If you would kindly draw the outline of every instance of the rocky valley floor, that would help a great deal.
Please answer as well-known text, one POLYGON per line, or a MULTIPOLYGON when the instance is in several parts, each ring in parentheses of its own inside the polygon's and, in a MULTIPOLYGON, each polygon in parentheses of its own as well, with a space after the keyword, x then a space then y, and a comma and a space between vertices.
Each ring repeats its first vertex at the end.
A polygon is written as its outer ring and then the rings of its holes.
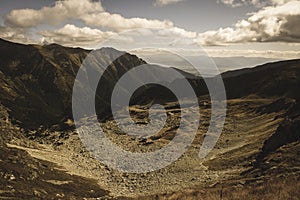
MULTIPOLYGON (((170 166, 154 172, 138 174, 123 173, 109 168, 92 157, 85 149, 76 131, 59 131, 39 130, 28 132, 10 123, 3 114, 1 125, 1 130, 5 133, 2 141, 0 165, 1 181, 1 198, 13 199, 20 198, 42 198, 56 199, 101 198, 105 199, 112 198, 124 199, 128 198, 149 199, 218 199, 222 197, 230 199, 239 199, 240 191, 244 191, 245 195, 258 199, 264 187, 270 189, 287 185, 288 194, 283 187, 281 196, 277 195, 278 199, 296 199, 299 194, 300 156, 299 141, 285 145, 267 154, 262 158, 265 143, 276 131, 284 119, 286 109, 274 112, 270 107, 278 99, 249 98, 228 100, 226 123, 221 136, 212 152, 202 161, 198 156, 200 147, 207 129, 211 112, 209 104, 204 101, 200 101, 201 124, 194 142, 186 153, 170 166), (247 191, 253 191, 253 194, 248 194, 247 191), (285 180, 293 180, 294 184, 287 184, 293 182, 285 180)), ((166 145, 174 136, 177 122, 180 115, 176 103, 169 103, 166 110, 170 115, 170 125, 164 128, 159 134, 146 140, 142 140, 122 133, 113 121, 107 121, 101 125, 111 140, 126 150, 134 152, 143 152, 154 151, 166 145)), ((144 107, 134 107, 130 108, 136 120, 144 120, 144 107)), ((293 100, 285 100, 284 104, 289 105, 293 100)))

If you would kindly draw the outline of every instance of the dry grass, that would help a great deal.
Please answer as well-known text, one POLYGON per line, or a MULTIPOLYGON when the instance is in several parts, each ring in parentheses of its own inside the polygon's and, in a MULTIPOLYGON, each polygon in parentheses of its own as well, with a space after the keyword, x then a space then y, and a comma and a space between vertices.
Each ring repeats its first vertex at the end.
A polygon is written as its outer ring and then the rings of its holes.
POLYGON ((279 178, 261 182, 254 182, 249 184, 245 186, 239 185, 231 186, 227 185, 223 186, 219 185, 214 188, 210 188, 197 190, 191 190, 162 195, 158 195, 146 198, 138 198, 141 199, 170 200, 241 200, 239 199, 248 200, 296 200, 300 199, 300 177, 293 177, 291 176, 287 178, 279 178))

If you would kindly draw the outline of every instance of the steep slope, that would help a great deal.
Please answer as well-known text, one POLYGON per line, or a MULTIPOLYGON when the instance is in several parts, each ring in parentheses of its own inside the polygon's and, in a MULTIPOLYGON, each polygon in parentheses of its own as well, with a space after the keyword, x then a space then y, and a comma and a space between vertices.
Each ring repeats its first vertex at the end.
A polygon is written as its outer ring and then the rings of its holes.
MULTIPOLYGON (((78 71, 82 63, 90 51, 78 48, 69 48, 54 44, 45 46, 16 44, 0 39, 0 102, 10 110, 10 116, 14 121, 26 128, 35 129, 41 126, 48 128, 54 125, 55 129, 61 130, 69 127, 64 123, 73 118, 72 117, 71 107, 72 93, 74 81, 78 71)), ((103 72, 103 76, 99 81, 96 96, 96 109, 100 119, 110 117, 110 99, 115 85, 121 76, 134 67, 147 63, 134 55, 118 51, 112 48, 103 48, 92 53, 91 66, 85 74, 91 81, 104 67, 108 68, 103 72)), ((152 68, 146 69, 144 73, 149 77, 154 77, 159 74, 162 77, 172 76, 171 69, 158 66, 153 66, 152 68)), ((196 77, 183 71, 178 70, 182 75, 191 78, 196 77)), ((88 90, 93 87, 90 82, 81 86, 88 90)), ((143 99, 153 99, 157 98, 161 99, 158 94, 151 97, 143 96, 143 99)), ((164 95, 166 101, 173 100, 173 94, 168 95, 164 95)), ((133 97, 133 104, 144 101, 133 97)), ((141 82, 140 77, 132 77, 136 82, 141 82)), ((149 86, 141 87, 141 91, 146 90, 149 86)))
POLYGON ((292 60, 288 61, 285 61, 270 63, 253 68, 249 69, 243 69, 235 71, 222 73, 222 76, 224 80, 228 98, 239 98, 251 95, 257 95, 263 97, 288 97, 292 98, 299 99, 300 97, 298 90, 300 86, 300 60, 292 60))
MULTIPOLYGON (((55 124, 60 124, 63 128, 67 128, 64 124, 68 119, 72 118, 71 107, 72 91, 75 78, 78 70, 89 51, 77 48, 68 48, 54 44, 46 46, 30 45, 22 45, 0 40, 0 53, 1 57, 0 62, 0 100, 2 104, 10 109, 10 117, 18 123, 21 123, 23 127, 35 129, 42 125, 48 127, 55 124)), ((134 56, 125 53, 112 64, 118 71, 111 70, 108 79, 108 83, 113 83, 115 79, 118 79, 120 71, 124 71, 137 65, 144 63, 143 61, 134 56)), ((110 58, 111 54, 118 51, 108 48, 99 50, 99 56, 104 62, 110 58)))
POLYGON ((0 104, 0 131, 1 129, 0 141, 0 199, 54 199, 61 198, 72 199, 93 198, 108 195, 108 192, 100 188, 95 180, 74 175, 68 174, 62 167, 50 162, 45 161, 34 158, 28 153, 25 151, 20 149, 9 147, 6 143, 19 140, 23 145, 27 143, 33 146, 37 145, 33 142, 30 142, 25 136, 24 130, 10 123, 7 109, 0 104))
POLYGON ((32 45, 21 45, 8 42, 1 40, 0 50, 1 54, 0 65, 0 75, 1 87, 0 91, 2 104, 10 109, 10 116, 19 123, 28 128, 35 128, 41 125, 59 123, 65 121, 67 117, 71 117, 70 106, 70 100, 74 78, 82 61, 89 52, 79 49, 66 48, 58 45, 51 45, 43 47, 32 45))

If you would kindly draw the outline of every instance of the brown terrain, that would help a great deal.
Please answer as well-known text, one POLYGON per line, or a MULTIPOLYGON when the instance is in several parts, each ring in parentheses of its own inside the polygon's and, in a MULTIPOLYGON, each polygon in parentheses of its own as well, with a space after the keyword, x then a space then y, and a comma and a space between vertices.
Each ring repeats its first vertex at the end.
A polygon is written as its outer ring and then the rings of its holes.
MULTIPOLYGON (((222 73, 228 98, 227 117, 221 137, 212 152, 203 161, 198 158, 199 149, 208 127, 211 113, 210 101, 207 95, 207 90, 201 78, 182 72, 189 80, 198 95, 201 115, 200 124, 195 140, 187 152, 178 160, 167 167, 154 172, 139 174, 123 173, 107 167, 92 157, 83 145, 75 129, 72 118, 72 89, 77 71, 89 51, 77 48, 68 48, 53 44, 48 46, 22 45, 0 40, 0 127, 1 131, 0 142, 0 199, 198 199, 300 199, 300 110, 299 97, 300 79, 300 60, 294 60, 271 63, 253 68, 222 73)), ((147 109, 150 102, 162 103, 168 114, 166 126, 157 134, 145 140, 130 136, 122 132, 113 121, 107 104, 113 87, 118 79, 128 70, 146 62, 133 55, 125 54, 112 63, 101 81, 105 84, 105 88, 98 88, 96 97, 98 118, 107 135, 112 141, 128 151, 137 152, 155 151, 169 143, 176 133, 180 116, 180 108, 174 96, 156 85, 143 88, 132 97, 131 114, 135 121, 147 124, 147 109)), ((103 63, 118 50, 105 48, 98 51, 103 63)), ((184 103, 192 108, 192 104, 188 100, 184 103)))

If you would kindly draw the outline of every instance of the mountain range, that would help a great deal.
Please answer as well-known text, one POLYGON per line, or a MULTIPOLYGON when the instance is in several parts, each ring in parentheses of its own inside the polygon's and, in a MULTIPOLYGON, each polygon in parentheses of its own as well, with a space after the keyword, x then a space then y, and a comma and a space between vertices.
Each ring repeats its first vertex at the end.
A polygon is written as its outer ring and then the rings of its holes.
MULTIPOLYGON (((82 197, 79 193, 85 193, 89 198, 108 194, 109 188, 95 190, 98 181, 78 176, 73 176, 56 169, 54 164, 49 161, 41 161, 30 153, 26 148, 39 149, 38 144, 48 144, 53 147, 75 144, 68 142, 75 128, 72 122, 72 90, 77 73, 85 59, 91 51, 79 48, 71 48, 53 44, 43 46, 18 44, 0 39, 0 91, 1 123, 2 133, 0 138, 1 150, 1 174, 4 178, 2 185, 16 187, 18 192, 4 193, 8 196, 18 198, 30 197, 42 198, 53 192, 58 194, 63 193, 68 197, 82 197), (70 180, 71 185, 66 182, 65 189, 59 189, 48 183, 44 183, 42 179, 53 179, 49 170, 53 166, 54 173, 61 178, 70 180), (27 193, 24 185, 37 177, 41 177, 34 183, 35 191, 27 193), (15 143, 11 141, 18 141, 18 147, 9 147, 8 143, 15 143), (81 184, 87 185, 78 191, 73 191, 81 184), (22 176, 32 177, 32 180, 23 179, 22 176)), ((240 180, 253 180, 284 175, 289 169, 299 179, 300 169, 299 149, 300 139, 300 96, 299 92, 300 84, 300 59, 265 64, 252 68, 247 68, 221 73, 223 79, 230 108, 227 123, 231 127, 230 122, 234 124, 235 117, 240 116, 244 120, 242 130, 251 133, 258 142, 255 144, 248 140, 243 146, 238 143, 230 143, 231 139, 221 140, 229 152, 222 152, 222 155, 231 155, 225 158, 207 160, 207 166, 213 170, 221 170, 225 167, 232 167, 233 163, 240 163, 242 168, 238 176, 240 180), (252 124, 247 123, 255 119, 266 123, 260 125, 264 131, 256 131, 252 124), (266 130, 264 129, 271 121, 273 125, 266 130), (262 143, 259 149, 255 149, 258 143, 262 143)), ((103 48, 95 52, 100 58, 99 62, 108 67, 99 83, 102 86, 97 88, 96 99, 96 111, 103 123, 109 124, 111 120, 110 100, 113 89, 120 77, 129 70, 147 62, 134 55, 109 48, 103 48), (107 62, 118 54, 122 55, 111 63, 107 62)), ((142 106, 151 103, 160 103, 165 105, 176 104, 177 99, 172 93, 157 85, 148 85, 140 89, 131 99, 131 107, 142 106)), ((177 69, 191 84, 199 98, 200 106, 209 105, 208 91, 203 78, 194 75, 184 71, 177 69)), ((170 197, 156 192, 156 197, 151 193, 140 198, 150 199, 170 197)), ((170 69, 156 65, 157 73, 168 75, 170 69)), ((80 154, 73 149, 80 149, 81 154, 85 156, 83 148, 78 146, 67 149, 76 155, 80 154)), ((237 125, 232 125, 232 132, 238 132, 237 125)), ((193 191, 198 194, 200 189, 193 185, 193 191)), ((178 79, 171 84, 180 84, 182 80, 178 79)), ((150 70, 145 72, 150 75, 156 75, 150 70)), ((238 135, 233 140, 241 141, 238 135)), ((148 144, 157 144, 155 139, 148 144)), ((86 73, 97 73, 97 69, 86 73)), ((165 135, 167 135, 173 130, 167 130, 165 135)), ((214 81, 215 77, 210 77, 209 80, 214 81)), ((161 139, 168 138, 162 135, 161 139)), ((119 136, 114 136, 118 141, 119 136)), ((133 177, 127 176, 126 180, 133 177)), ((173 110, 179 107, 173 106, 173 110)))

